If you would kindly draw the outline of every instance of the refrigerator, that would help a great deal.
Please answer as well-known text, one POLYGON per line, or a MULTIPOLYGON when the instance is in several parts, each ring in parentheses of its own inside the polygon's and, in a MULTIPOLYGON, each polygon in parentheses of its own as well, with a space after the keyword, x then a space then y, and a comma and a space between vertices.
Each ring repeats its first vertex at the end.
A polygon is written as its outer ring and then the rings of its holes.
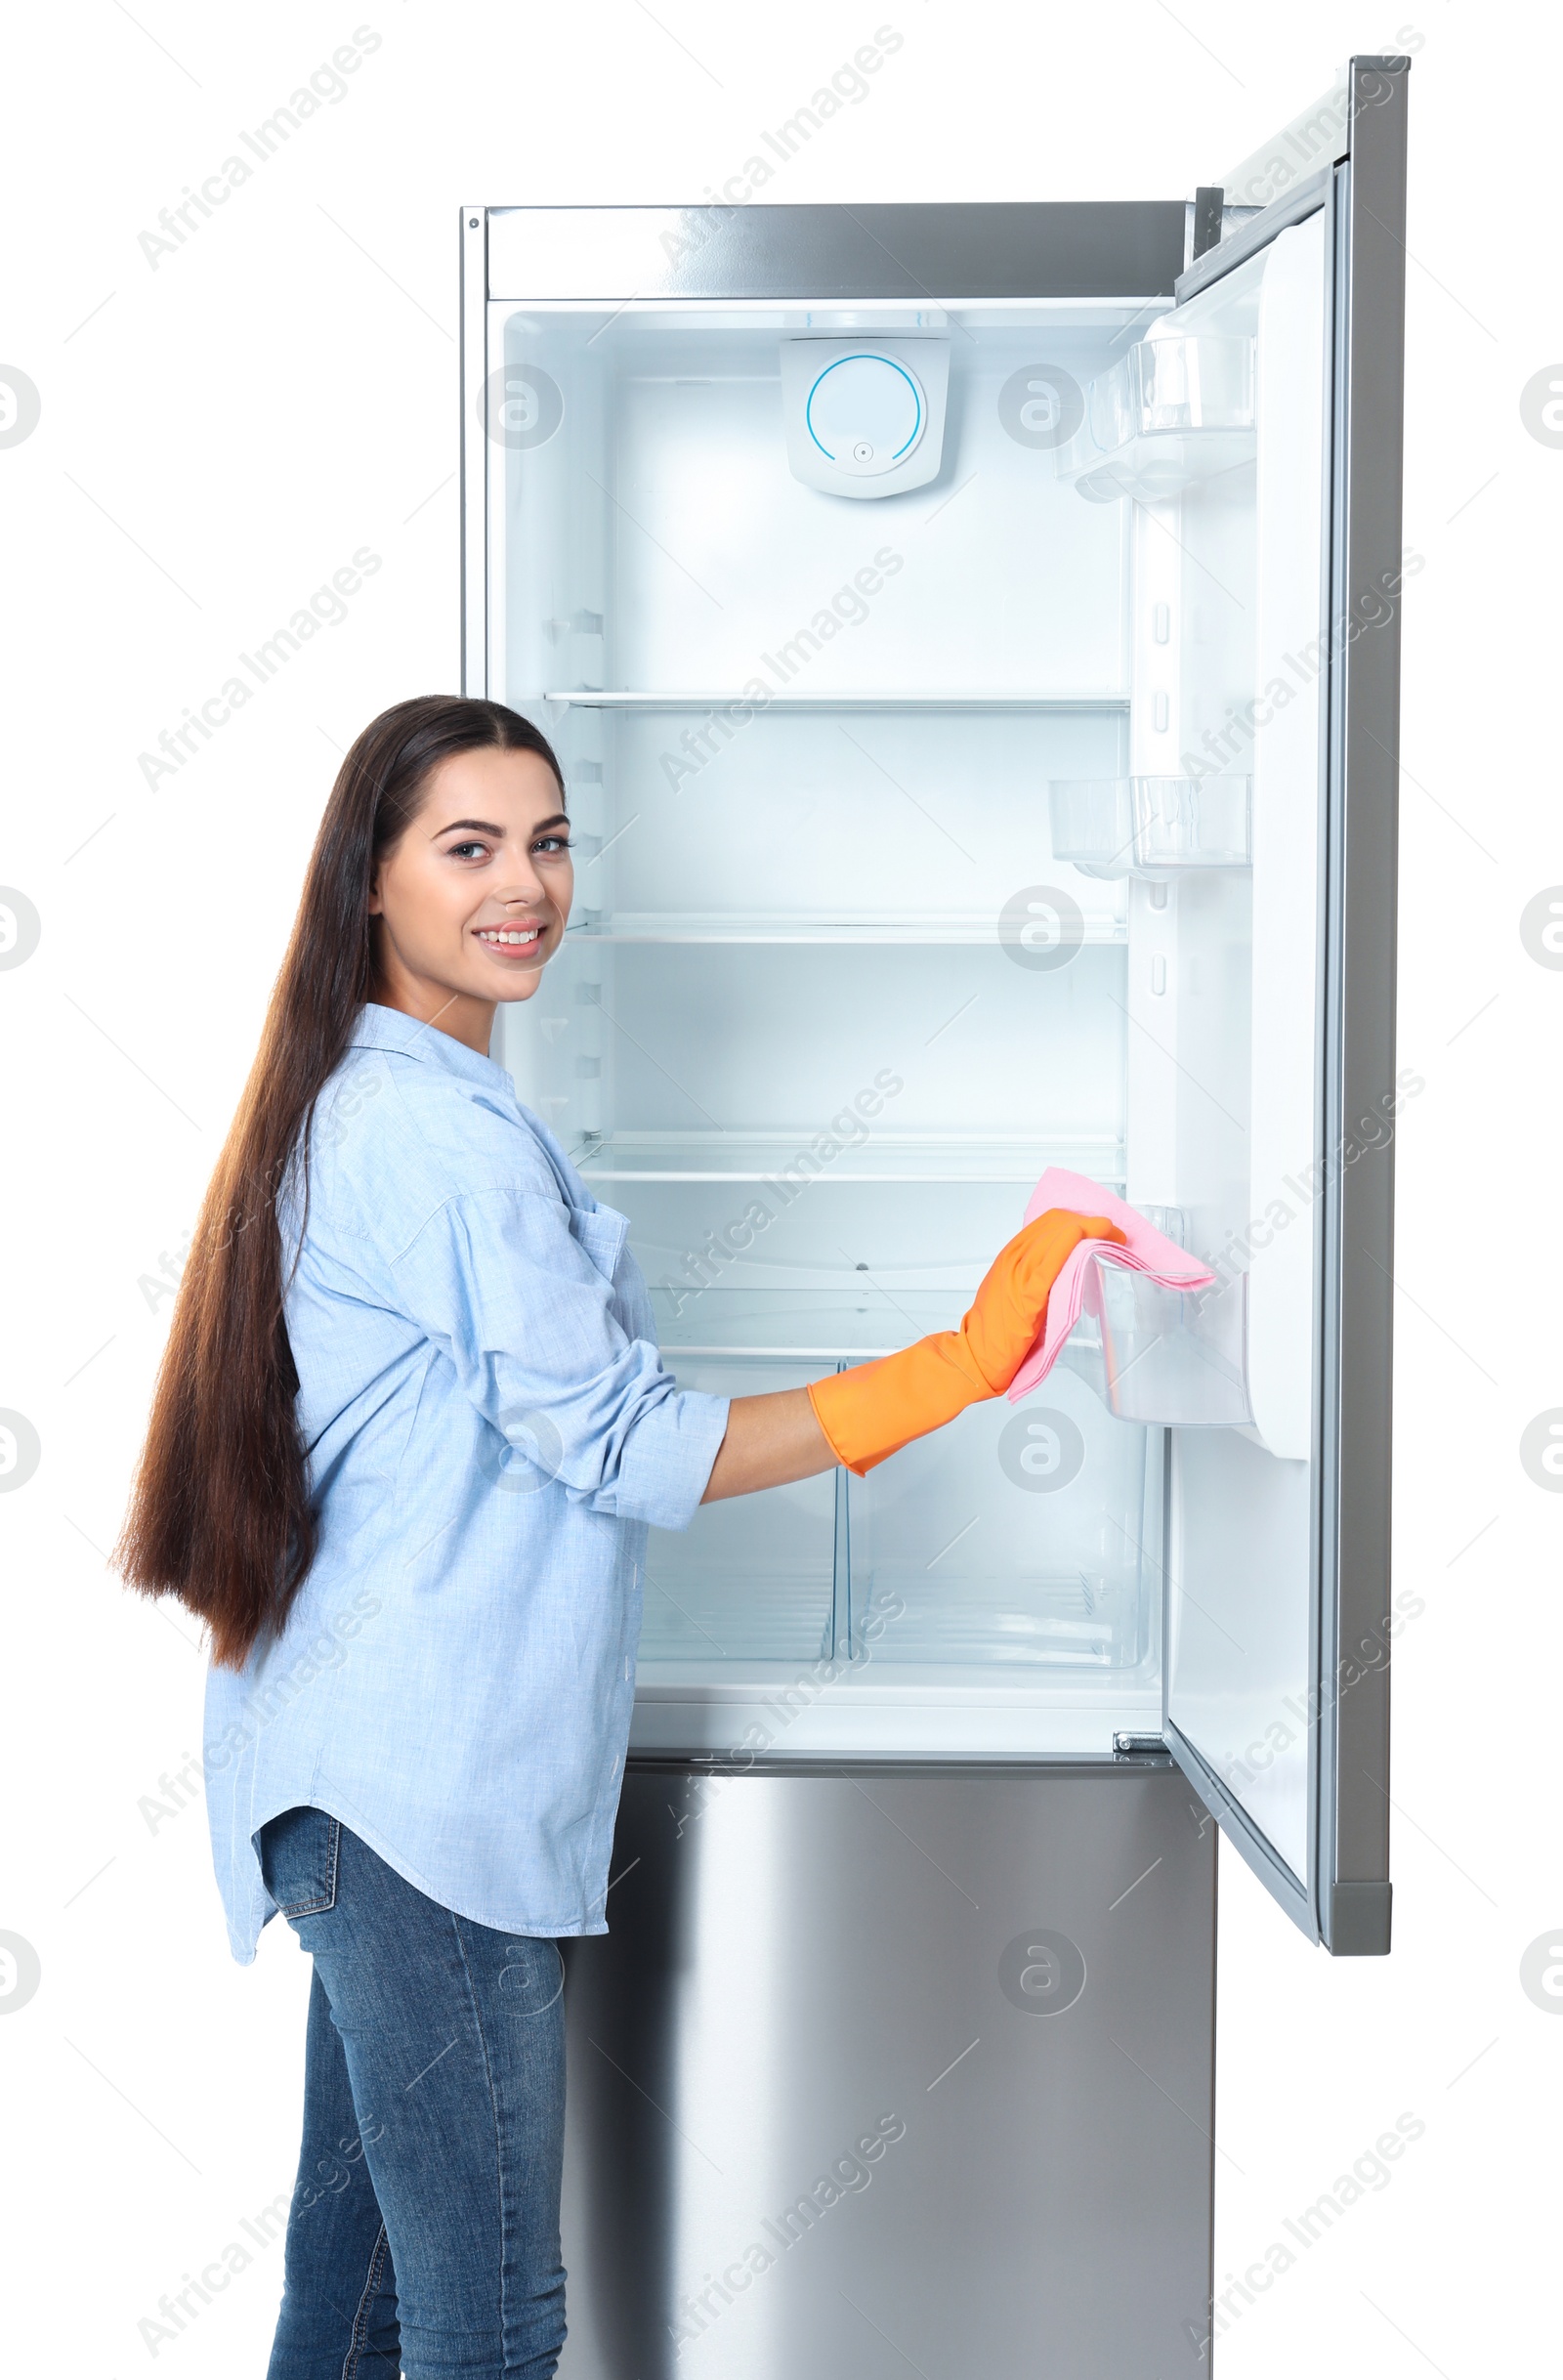
POLYGON ((1220 183, 1164 202, 462 209, 463 683, 534 718, 561 753, 576 843, 576 909, 535 997, 499 1014, 494 1051, 602 1203, 626 1214, 669 1368, 685 1385, 739 1395, 796 1386, 953 1325, 1050 1165, 1115 1189, 1211 1269, 1208 1289, 1181 1293, 1101 1266, 1060 1364, 1027 1398, 983 1403, 861 1479, 840 1471, 701 1509, 687 1534, 651 1533, 636 1694, 605 1935, 571 1946, 566 2224, 570 2380, 708 2372, 730 2380, 945 2380, 1034 2365, 1078 2380, 1207 2370, 1232 2292, 1211 2275, 1217 1831, 1290 1921, 1333 1956, 1386 1953, 1392 1193, 1395 1122, 1421 1085, 1394 1053, 1398 632, 1406 577, 1400 499, 1407 59, 1354 58, 1328 95, 1220 183))

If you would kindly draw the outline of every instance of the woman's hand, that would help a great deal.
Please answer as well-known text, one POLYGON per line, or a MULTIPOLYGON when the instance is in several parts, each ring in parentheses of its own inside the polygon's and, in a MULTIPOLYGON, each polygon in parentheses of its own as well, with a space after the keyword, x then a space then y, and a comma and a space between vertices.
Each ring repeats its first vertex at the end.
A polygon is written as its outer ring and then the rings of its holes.
POLYGON ((906 1444, 951 1420, 968 1405, 1005 1391, 1043 1329, 1050 1290, 1073 1251, 1087 1237, 1123 1243, 1125 1235, 1107 1219, 1051 1209, 1026 1226, 994 1258, 958 1332, 934 1334, 897 1355, 813 1383, 808 1392, 821 1426, 842 1463, 860 1476, 906 1444))
POLYGON ((1009 1242, 992 1264, 956 1336, 964 1342, 964 1365, 981 1383, 977 1395, 998 1395, 1007 1390, 1044 1328, 1050 1291, 1069 1256, 1083 1239, 1097 1239, 1126 1245, 1126 1235, 1108 1219, 1056 1209, 1043 1211, 1009 1242))
POLYGON ((1050 1209, 1017 1233, 990 1267, 958 1331, 933 1334, 895 1355, 828 1376, 806 1389, 737 1399, 702 1501, 712 1501, 809 1476, 839 1462, 861 1475, 903 1446, 952 1419, 969 1404, 1000 1394, 1008 1387, 1044 1328, 1049 1293, 1071 1253, 1086 1238, 1124 1244, 1123 1231, 1105 1218, 1050 1209))

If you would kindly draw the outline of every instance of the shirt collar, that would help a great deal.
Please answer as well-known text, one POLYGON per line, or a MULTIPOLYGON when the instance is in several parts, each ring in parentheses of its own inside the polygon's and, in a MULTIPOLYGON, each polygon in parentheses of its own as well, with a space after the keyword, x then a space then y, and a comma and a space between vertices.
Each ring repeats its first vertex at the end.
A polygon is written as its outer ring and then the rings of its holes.
POLYGON ((513 1087, 508 1073, 493 1060, 476 1052, 433 1025, 423 1023, 406 1014, 371 1001, 365 1003, 353 1029, 350 1046, 394 1050, 464 1080, 510 1093, 513 1087))

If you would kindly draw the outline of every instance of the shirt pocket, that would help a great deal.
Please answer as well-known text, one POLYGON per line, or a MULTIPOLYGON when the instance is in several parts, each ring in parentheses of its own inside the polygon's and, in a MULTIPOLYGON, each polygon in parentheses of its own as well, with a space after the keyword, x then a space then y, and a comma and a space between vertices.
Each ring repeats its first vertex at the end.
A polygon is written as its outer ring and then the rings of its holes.
POLYGON ((611 1285, 610 1312, 628 1339, 647 1339, 655 1345, 655 1326, 643 1276, 627 1245, 628 1218, 616 1210, 599 1207, 595 1210, 570 1209, 570 1228, 593 1262, 611 1285))
POLYGON ((573 1207, 570 1211, 570 1228, 597 1268, 610 1283, 613 1283, 628 1231, 628 1219, 615 1210, 599 1208, 595 1211, 573 1207))

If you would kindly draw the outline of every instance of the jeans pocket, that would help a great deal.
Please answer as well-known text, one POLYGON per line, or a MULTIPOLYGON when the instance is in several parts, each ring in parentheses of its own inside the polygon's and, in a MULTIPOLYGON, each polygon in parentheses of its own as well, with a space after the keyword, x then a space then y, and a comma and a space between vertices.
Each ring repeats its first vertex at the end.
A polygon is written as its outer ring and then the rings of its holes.
POLYGON ((330 1909, 335 1900, 341 1822, 325 1810, 300 1805, 273 1817, 259 1831, 256 1844, 267 1891, 284 1916, 290 1919, 330 1909))

